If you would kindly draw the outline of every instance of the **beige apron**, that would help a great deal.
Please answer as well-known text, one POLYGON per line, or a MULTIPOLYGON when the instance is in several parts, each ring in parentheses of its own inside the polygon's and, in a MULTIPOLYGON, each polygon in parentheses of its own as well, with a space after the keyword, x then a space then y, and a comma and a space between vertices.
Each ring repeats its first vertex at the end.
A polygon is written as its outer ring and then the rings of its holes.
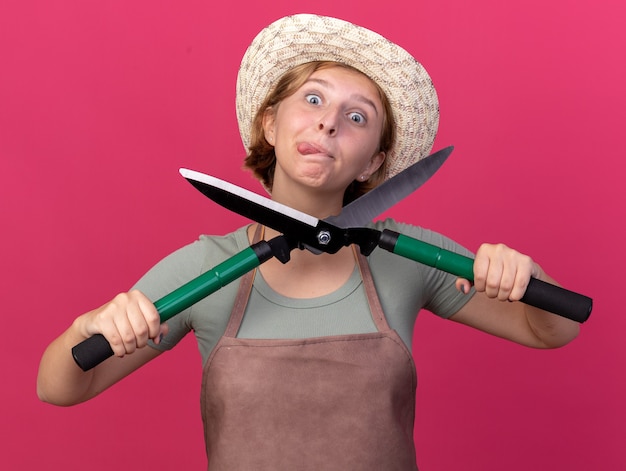
POLYGON ((227 329, 208 359, 203 372, 201 402, 207 453, 210 471, 266 470, 278 471, 311 470, 417 470, 413 437, 416 377, 412 356, 396 332, 389 328, 376 293, 366 259, 359 253, 357 258, 373 318, 378 331, 374 333, 299 339, 236 339, 243 318, 254 276, 254 271, 243 277, 227 329))

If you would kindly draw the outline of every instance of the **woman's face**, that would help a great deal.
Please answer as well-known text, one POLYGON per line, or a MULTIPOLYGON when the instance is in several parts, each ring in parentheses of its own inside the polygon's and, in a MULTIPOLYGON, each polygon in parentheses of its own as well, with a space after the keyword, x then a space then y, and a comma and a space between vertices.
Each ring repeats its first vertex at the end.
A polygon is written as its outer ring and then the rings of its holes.
POLYGON ((342 195, 351 181, 369 178, 384 161, 385 153, 379 151, 383 122, 383 106, 376 88, 369 78, 355 71, 340 67, 332 67, 315 71, 303 85, 292 95, 283 100, 279 105, 265 114, 263 125, 266 140, 275 147, 276 165, 274 176, 273 193, 280 190, 281 186, 302 185, 342 195))

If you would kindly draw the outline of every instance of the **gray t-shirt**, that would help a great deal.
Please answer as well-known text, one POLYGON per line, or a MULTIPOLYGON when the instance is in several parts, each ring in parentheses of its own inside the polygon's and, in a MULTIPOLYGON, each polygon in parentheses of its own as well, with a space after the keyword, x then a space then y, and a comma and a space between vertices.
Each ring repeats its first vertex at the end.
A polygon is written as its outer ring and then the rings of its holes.
MULTIPOLYGON (((238 336, 242 338, 302 338, 372 332, 376 330, 370 314, 359 271, 356 267, 348 281, 336 291, 324 296, 308 299, 292 299, 278 294, 268 286, 257 270, 249 302, 238 336)), ((472 297, 458 292, 454 285, 457 277, 378 248, 367 257, 380 301, 390 327, 396 330, 410 350, 414 325, 418 312, 424 308, 443 318, 451 317, 472 297)), ((135 287, 155 301, 192 279, 214 267, 249 246, 246 226, 224 236, 201 236, 197 241, 178 250, 161 261, 139 280, 135 287)), ((195 332, 204 364, 226 327, 234 302, 239 282, 235 281, 212 294, 168 321, 170 330, 159 346, 151 345, 160 350, 172 349, 190 330, 195 332)), ((369 225, 379 230, 389 229, 467 256, 473 255, 451 240, 431 231, 386 219, 369 225)))

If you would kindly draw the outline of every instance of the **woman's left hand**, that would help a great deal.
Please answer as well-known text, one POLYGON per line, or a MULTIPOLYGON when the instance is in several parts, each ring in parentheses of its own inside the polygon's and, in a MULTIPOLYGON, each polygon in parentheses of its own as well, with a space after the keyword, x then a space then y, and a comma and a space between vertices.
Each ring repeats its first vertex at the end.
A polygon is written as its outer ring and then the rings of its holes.
MULTIPOLYGON (((474 275, 474 286, 478 294, 473 297, 450 319, 500 337, 534 348, 555 348, 565 345, 577 336, 579 331, 579 324, 569 319, 549 313, 525 304, 509 302, 522 300, 531 277, 550 283, 558 284, 551 278, 528 256, 520 253, 502 244, 483 244, 477 251, 473 267, 474 275)), ((465 293, 469 292, 471 284, 468 280, 459 278, 456 282, 456 288, 465 293)))
MULTIPOLYGON (((541 268, 528 256, 520 253, 502 244, 483 244, 477 251, 473 267, 474 273, 474 286, 476 291, 485 293, 487 297, 504 301, 518 301, 523 297, 531 277, 538 278, 541 274, 541 268)), ((463 279, 458 279, 456 285, 461 291, 467 293, 470 287, 470 281, 463 279)))

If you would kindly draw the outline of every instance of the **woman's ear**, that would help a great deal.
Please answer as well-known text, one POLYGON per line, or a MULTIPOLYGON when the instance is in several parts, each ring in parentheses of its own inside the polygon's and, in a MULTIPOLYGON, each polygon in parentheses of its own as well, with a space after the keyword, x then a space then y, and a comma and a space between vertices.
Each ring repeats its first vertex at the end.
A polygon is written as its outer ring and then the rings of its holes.
POLYGON ((373 175, 382 166, 384 162, 386 157, 386 152, 380 151, 372 156, 368 165, 366 169, 363 174, 367 175, 367 179, 373 175))
POLYGON ((263 127, 265 140, 270 144, 274 146, 274 125, 275 121, 274 116, 274 111, 272 107, 268 107, 265 111, 263 115, 263 119, 262 123, 263 127))

